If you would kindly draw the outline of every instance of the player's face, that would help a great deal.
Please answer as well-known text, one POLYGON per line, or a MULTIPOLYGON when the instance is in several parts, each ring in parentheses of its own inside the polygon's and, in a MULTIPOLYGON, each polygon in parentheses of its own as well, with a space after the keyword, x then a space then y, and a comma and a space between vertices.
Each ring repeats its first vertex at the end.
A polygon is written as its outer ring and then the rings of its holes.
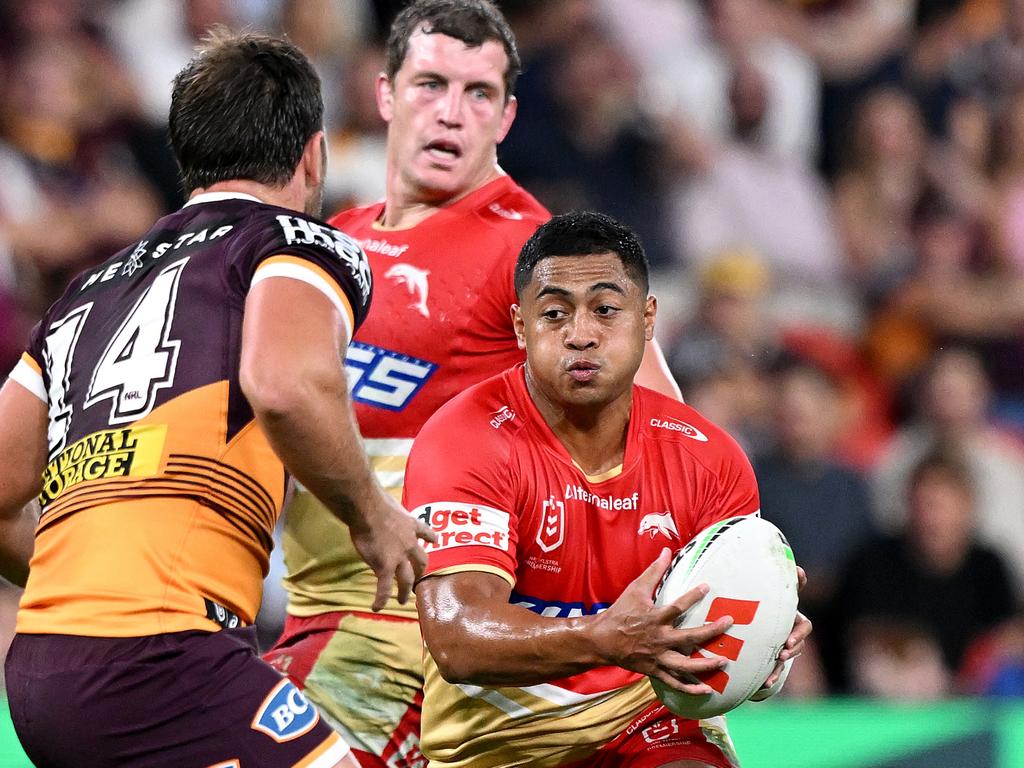
POLYGON ((601 407, 629 394, 633 380, 643 357, 645 342, 653 338, 656 305, 627 274, 617 254, 610 253, 579 257, 550 257, 539 262, 521 296, 521 305, 513 308, 513 319, 520 347, 527 351, 527 373, 532 389, 555 407, 571 409, 601 407))
POLYGON ((419 202, 440 203, 459 198, 482 185, 496 172, 496 147, 508 132, 515 114, 515 99, 505 100, 504 74, 509 62, 503 46, 494 40, 477 47, 469 47, 461 41, 443 34, 426 34, 419 30, 410 37, 407 55, 392 82, 382 75, 378 81, 377 93, 380 112, 389 125, 388 134, 389 184, 398 184, 406 197, 419 202))

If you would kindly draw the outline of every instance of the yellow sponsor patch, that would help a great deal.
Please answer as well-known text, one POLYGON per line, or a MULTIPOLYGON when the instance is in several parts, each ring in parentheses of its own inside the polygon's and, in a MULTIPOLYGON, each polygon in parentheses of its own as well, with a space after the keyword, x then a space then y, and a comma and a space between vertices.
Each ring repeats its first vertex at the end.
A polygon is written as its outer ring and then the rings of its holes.
POLYGON ((159 471, 168 425, 137 425, 130 428, 99 431, 86 436, 65 449, 58 457, 49 464, 43 474, 43 489, 39 497, 40 506, 44 508, 68 490, 81 483, 94 480, 127 477, 146 477, 156 475, 159 471))

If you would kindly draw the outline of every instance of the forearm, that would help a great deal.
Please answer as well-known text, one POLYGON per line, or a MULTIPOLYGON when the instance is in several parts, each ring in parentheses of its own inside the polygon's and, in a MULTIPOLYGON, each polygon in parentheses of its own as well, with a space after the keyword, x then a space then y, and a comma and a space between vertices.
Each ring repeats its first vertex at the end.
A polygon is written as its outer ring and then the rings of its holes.
POLYGON ((419 603, 426 645, 442 675, 448 682, 486 686, 523 686, 537 684, 573 675, 607 663, 601 656, 594 639, 594 617, 582 617, 565 619, 542 617, 525 608, 507 603, 482 609, 457 604, 438 595, 439 600, 419 603))
MULTIPOLYGON (((278 396, 256 395, 251 397, 257 418, 273 448, 290 473, 348 526, 362 527, 365 523, 359 516, 368 505, 364 502, 376 491, 375 481, 359 439, 359 434, 348 400, 345 378, 339 361, 339 375, 307 379, 308 385, 299 389, 293 382, 282 390, 287 393, 278 396)), ((263 385, 265 390, 277 389, 272 385, 263 385)))
POLYGON ((13 514, 0 517, 0 576, 21 587, 26 583, 29 570, 28 565, 33 551, 35 531, 38 518, 38 504, 34 500, 13 514))

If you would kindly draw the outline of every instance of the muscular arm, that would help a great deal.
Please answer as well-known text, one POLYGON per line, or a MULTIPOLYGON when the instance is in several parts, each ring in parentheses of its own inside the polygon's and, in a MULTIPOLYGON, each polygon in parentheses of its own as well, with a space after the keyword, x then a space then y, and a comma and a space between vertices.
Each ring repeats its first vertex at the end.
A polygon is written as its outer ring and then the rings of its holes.
POLYGON ((679 675, 717 670, 723 665, 720 659, 690 659, 691 649, 724 632, 732 623, 727 617, 696 630, 675 630, 672 625, 676 618, 704 594, 695 589, 671 605, 656 609, 650 596, 671 559, 667 550, 636 580, 608 610, 599 615, 565 619, 544 617, 508 602, 512 590, 504 578, 484 572, 467 572, 427 577, 417 587, 417 601, 424 640, 443 677, 450 682, 492 686, 526 686, 573 675, 595 667, 612 665, 659 677, 674 688, 698 695, 711 691, 705 684, 684 682, 679 675))
POLYGON ((38 507, 33 500, 40 492, 47 454, 47 407, 39 398, 14 381, 8 380, 0 391, 0 453, 4 458, 4 470, 0 475, 0 575, 14 583, 24 585, 28 572, 28 562, 32 554, 38 507))
POLYGON ((374 608, 380 609, 390 593, 391 575, 398 573, 400 603, 408 599, 414 573, 420 575, 426 558, 416 539, 419 526, 377 483, 366 459, 350 404, 341 350, 348 344, 339 311, 321 292, 303 282, 284 278, 273 278, 254 284, 248 295, 244 314, 240 374, 241 387, 277 455, 292 474, 350 528, 356 548, 380 578, 374 608))
POLYGON ((653 340, 646 343, 644 354, 640 367, 634 379, 636 384, 652 389, 682 402, 683 398, 680 390, 669 370, 663 354, 657 341, 653 340))

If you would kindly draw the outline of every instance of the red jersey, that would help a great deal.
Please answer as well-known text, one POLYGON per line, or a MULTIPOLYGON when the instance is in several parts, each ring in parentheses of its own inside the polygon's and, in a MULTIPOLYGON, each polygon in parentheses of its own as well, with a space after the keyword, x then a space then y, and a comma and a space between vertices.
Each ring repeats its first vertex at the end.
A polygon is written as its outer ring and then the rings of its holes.
MULTIPOLYGON (((367 452, 381 485, 400 498, 407 454, 422 424, 440 407, 459 392, 524 359, 513 332, 509 308, 516 301, 513 280, 515 263, 522 245, 550 215, 530 194, 504 175, 408 229, 381 229, 382 202, 341 212, 329 221, 362 244, 375 278, 372 310, 347 350, 346 361, 353 403, 367 452)), ((290 614, 305 616, 340 610, 368 611, 375 595, 376 579, 354 551, 346 529, 308 493, 298 493, 286 517, 284 544, 290 614)), ((415 617, 414 604, 402 606, 392 599, 383 613, 415 617)))
MULTIPOLYGON (((442 408, 419 432, 408 462, 404 502, 438 534, 437 543, 428 546, 428 575, 471 570, 498 574, 513 586, 511 601, 543 616, 566 617, 593 614, 606 609, 667 545, 675 550, 714 521, 758 511, 760 502, 752 468, 735 441, 688 406, 635 385, 623 465, 599 477, 585 476, 538 413, 526 389, 523 366, 518 366, 467 391, 442 408)), ((599 668, 553 683, 521 688, 484 689, 446 684, 428 658, 423 721, 423 750, 435 766, 502 765, 498 753, 531 757, 530 765, 556 765, 571 759, 582 759, 625 728, 636 714, 654 701, 654 694, 641 675, 619 668, 599 668), (570 730, 578 736, 570 748, 563 735, 570 730)))

